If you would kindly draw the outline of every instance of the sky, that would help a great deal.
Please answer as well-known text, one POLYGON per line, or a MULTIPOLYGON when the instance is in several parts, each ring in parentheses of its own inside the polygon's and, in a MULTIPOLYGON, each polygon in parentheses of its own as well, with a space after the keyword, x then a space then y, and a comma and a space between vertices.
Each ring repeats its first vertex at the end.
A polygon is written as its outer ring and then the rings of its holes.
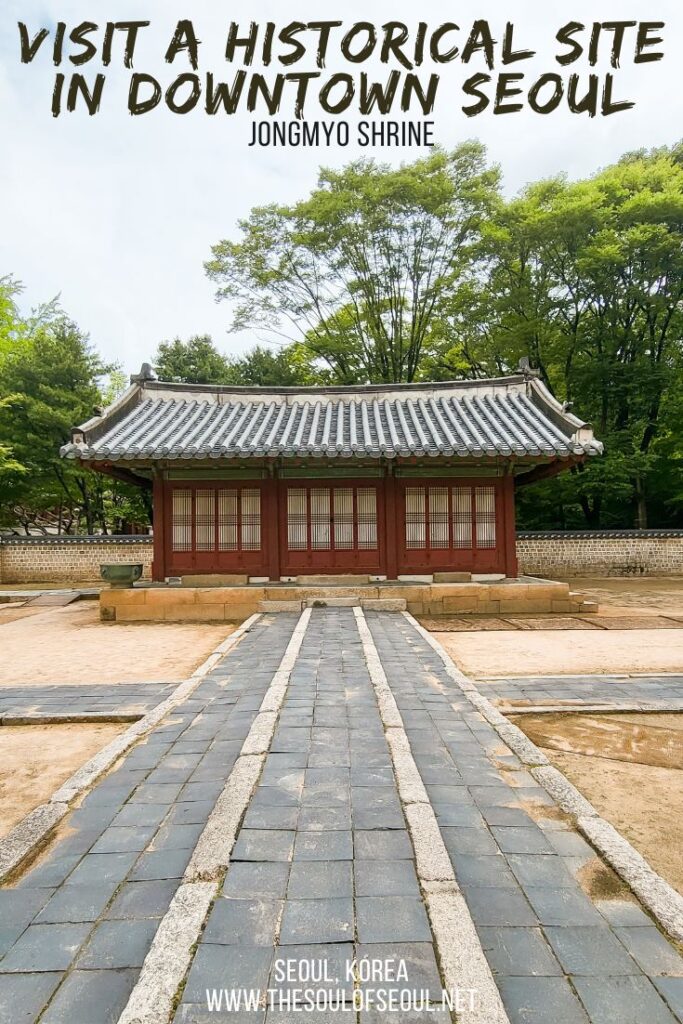
MULTIPOLYGON (((110 67, 102 68, 100 51, 86 66, 54 65, 52 47, 57 22, 66 22, 67 32, 84 20, 97 20, 100 30, 91 37, 101 46, 104 23, 132 18, 151 21, 138 37, 133 70, 156 76, 164 89, 190 66, 184 53, 169 65, 162 60, 178 19, 191 17, 200 41, 200 80, 211 70, 218 81, 231 81, 235 71, 224 59, 229 21, 286 24, 292 20, 342 20, 346 29, 357 21, 403 21, 412 29, 422 19, 432 27, 455 20, 462 30, 456 37, 461 46, 476 18, 488 19, 499 42, 508 19, 515 22, 515 46, 538 50, 536 58, 493 71, 523 71, 527 89, 541 73, 563 70, 555 63, 557 29, 569 21, 602 22, 612 20, 665 21, 663 61, 633 65, 634 35, 626 35, 621 66, 614 72, 616 97, 636 100, 634 109, 607 118, 570 114, 565 105, 547 117, 525 110, 511 115, 465 117, 462 84, 469 75, 487 71, 483 58, 420 69, 421 76, 438 69, 441 79, 433 119, 435 141, 448 148, 472 137, 485 143, 491 161, 501 165, 505 194, 514 195, 530 180, 563 173, 573 179, 590 174, 630 150, 672 144, 683 134, 683 4, 678 0, 582 0, 531 0, 445 3, 440 0, 372 0, 320 4, 320 0, 252 0, 248 7, 211 0, 102 0, 97 5, 74 0, 2 0, 0 7, 0 277, 9 273, 24 283, 23 308, 57 297, 105 358, 134 373, 164 339, 209 333, 221 351, 234 356, 267 339, 250 332, 230 333, 230 306, 215 301, 214 288, 202 269, 212 245, 224 238, 238 239, 237 222, 255 206, 304 198, 315 186, 319 166, 339 166, 363 154, 393 164, 429 154, 428 148, 292 148, 248 147, 252 122, 270 119, 262 112, 208 117, 201 106, 181 117, 160 106, 149 114, 132 118, 125 107, 131 70, 123 67, 121 41, 115 40, 110 67), (107 72, 100 111, 92 118, 82 109, 53 118, 50 107, 55 74, 81 72, 91 81, 99 71, 107 72), (51 31, 30 65, 20 63, 18 21, 26 23, 31 37, 43 26, 51 31)), ((607 45, 592 70, 583 58, 572 67, 584 83, 591 71, 604 75, 609 69, 607 45)), ((355 68, 383 81, 391 69, 373 60, 355 68)), ((348 69, 332 44, 324 75, 348 69)), ((309 119, 332 120, 312 101, 306 112, 309 119)), ((293 106, 284 104, 277 120, 293 120, 293 106)), ((296 70, 314 70, 314 58, 307 57, 296 70)), ((358 114, 350 112, 351 135, 354 140, 358 114)), ((64 58, 78 49, 66 45, 64 58)))

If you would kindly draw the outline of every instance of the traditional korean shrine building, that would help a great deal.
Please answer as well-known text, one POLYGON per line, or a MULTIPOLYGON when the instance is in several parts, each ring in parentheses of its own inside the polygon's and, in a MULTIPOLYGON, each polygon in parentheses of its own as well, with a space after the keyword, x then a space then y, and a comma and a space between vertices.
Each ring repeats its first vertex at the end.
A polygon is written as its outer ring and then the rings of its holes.
POLYGON ((129 389, 100 415, 75 429, 62 454, 98 471, 152 489, 154 516, 154 580, 202 574, 243 574, 252 579, 277 581, 303 574, 361 574, 393 580, 401 577, 457 571, 515 577, 515 490, 602 452, 590 426, 571 414, 530 371, 499 379, 424 384, 317 388, 241 388, 176 384, 158 381, 146 364, 129 389))

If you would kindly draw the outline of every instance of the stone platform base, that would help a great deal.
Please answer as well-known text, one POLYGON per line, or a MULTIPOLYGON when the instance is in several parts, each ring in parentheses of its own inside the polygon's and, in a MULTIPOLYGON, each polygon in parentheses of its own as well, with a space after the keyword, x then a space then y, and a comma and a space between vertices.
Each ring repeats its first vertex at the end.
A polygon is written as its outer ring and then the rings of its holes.
POLYGON ((510 614, 587 613, 597 611, 597 605, 570 592, 568 584, 527 577, 496 582, 443 583, 418 583, 384 582, 368 584, 349 583, 321 586, 294 584, 274 584, 206 587, 141 585, 128 590, 104 590, 100 596, 101 619, 109 621, 241 621, 256 612, 292 612, 308 606, 359 606, 375 610, 400 611, 406 609, 414 614, 510 614))

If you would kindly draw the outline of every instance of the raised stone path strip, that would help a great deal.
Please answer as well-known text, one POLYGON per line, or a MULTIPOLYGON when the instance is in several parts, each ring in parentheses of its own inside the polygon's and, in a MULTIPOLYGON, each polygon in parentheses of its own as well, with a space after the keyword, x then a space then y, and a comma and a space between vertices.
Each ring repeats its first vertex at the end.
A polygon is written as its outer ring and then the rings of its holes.
POLYGON ((568 676, 529 677, 514 677, 476 680, 477 687, 489 700, 501 705, 516 705, 519 701, 539 709, 542 705, 555 706, 565 705, 568 710, 596 709, 600 706, 611 709, 636 710, 642 705, 651 710, 683 710, 683 675, 620 676, 600 675, 588 675, 568 676))
POLYGON ((144 998, 161 987, 178 1024, 325 1021, 396 1024, 457 1019, 439 1007, 442 987, 461 986, 458 1021, 482 1024, 669 1024, 683 1020, 683 959, 628 892, 615 899, 592 897, 580 883, 595 866, 595 852, 509 747, 450 674, 443 659, 407 616, 338 608, 261 616, 178 707, 101 779, 63 823, 50 850, 13 884, 0 890, 0 1024, 169 1021, 169 1010, 144 998), (286 998, 302 981, 282 978, 278 962, 306 965, 327 960, 340 1012, 292 1013, 286 998), (207 1010, 205 989, 262 990, 274 988, 274 1007, 238 1013, 207 1010), (378 989, 426 990, 436 1011, 354 1007, 378 989), (408 980, 372 981, 362 969, 372 961, 406 963, 408 980), (466 987, 479 989, 470 1007, 466 987))
POLYGON ((65 720, 71 718, 130 716, 141 717, 165 699, 176 687, 178 683, 151 682, 147 683, 124 683, 113 685, 91 684, 60 684, 33 686, 13 686, 0 688, 0 721, 11 723, 18 717, 27 717, 39 720, 65 720))

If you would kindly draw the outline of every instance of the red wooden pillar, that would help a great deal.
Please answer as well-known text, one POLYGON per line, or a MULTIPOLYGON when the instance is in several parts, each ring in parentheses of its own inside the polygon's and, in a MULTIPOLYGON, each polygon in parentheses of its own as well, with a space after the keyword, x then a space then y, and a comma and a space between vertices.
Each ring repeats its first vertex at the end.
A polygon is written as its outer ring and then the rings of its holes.
POLYGON ((516 550, 515 496, 515 485, 514 476, 510 474, 502 479, 503 529, 504 559, 505 573, 507 577, 516 578, 518 574, 518 568, 516 550))
POLYGON ((166 532, 166 509, 165 504, 166 490, 161 472, 156 469, 154 473, 152 494, 153 504, 153 555, 152 576, 154 581, 164 582, 166 576, 165 538, 166 532))
POLYGON ((385 570, 388 579, 396 579, 398 575, 398 545, 396 505, 397 499, 397 490, 395 478, 390 467, 383 481, 384 491, 384 522, 385 544, 385 570))
POLYGON ((271 580, 278 581, 281 575, 280 558, 280 482, 276 476, 272 476, 264 483, 266 543, 267 562, 265 566, 267 573, 271 580))

